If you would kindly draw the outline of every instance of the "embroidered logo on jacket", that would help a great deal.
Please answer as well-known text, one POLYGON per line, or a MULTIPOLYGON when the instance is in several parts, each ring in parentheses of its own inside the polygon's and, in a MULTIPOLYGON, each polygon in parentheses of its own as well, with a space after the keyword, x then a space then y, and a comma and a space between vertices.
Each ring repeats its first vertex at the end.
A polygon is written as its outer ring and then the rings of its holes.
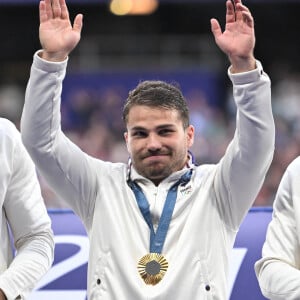
POLYGON ((181 196, 186 196, 190 194, 191 194, 192 190, 192 188, 191 184, 189 184, 187 185, 179 188, 180 197, 181 196))

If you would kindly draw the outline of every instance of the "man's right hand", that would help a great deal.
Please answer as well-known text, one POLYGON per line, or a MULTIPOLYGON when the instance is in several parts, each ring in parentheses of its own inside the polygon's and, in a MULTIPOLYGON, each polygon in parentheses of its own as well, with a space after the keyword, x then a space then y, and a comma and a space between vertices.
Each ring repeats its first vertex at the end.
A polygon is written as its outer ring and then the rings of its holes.
POLYGON ((68 9, 64 0, 41 0, 39 5, 40 21, 39 36, 41 45, 43 49, 40 55, 42 58, 51 61, 63 61, 76 46, 80 39, 83 22, 83 18, 82 14, 78 14, 75 18, 73 26, 70 21, 68 9))

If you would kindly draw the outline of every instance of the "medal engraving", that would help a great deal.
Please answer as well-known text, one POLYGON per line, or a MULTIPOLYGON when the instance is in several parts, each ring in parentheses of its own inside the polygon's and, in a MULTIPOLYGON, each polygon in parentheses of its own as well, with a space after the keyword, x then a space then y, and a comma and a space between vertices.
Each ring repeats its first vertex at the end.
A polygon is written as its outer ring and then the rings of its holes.
POLYGON ((145 269, 146 273, 150 274, 151 275, 155 275, 159 273, 160 271, 161 266, 157 261, 153 260, 151 261, 146 264, 146 268, 145 269))
POLYGON ((138 264, 138 270, 140 275, 146 284, 151 285, 155 285, 161 281, 168 268, 168 263, 164 256, 158 253, 151 253, 146 255, 141 258, 138 264))

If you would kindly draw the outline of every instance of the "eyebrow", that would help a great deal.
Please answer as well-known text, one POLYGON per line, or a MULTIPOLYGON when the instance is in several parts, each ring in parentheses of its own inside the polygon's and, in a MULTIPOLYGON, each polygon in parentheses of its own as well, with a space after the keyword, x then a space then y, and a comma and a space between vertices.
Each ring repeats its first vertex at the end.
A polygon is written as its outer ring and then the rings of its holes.
MULTIPOLYGON (((164 124, 160 125, 154 128, 157 130, 169 128, 173 128, 175 127, 174 124, 164 124)), ((140 126, 135 126, 131 128, 130 127, 130 131, 134 131, 141 130, 148 131, 147 128, 140 126)))

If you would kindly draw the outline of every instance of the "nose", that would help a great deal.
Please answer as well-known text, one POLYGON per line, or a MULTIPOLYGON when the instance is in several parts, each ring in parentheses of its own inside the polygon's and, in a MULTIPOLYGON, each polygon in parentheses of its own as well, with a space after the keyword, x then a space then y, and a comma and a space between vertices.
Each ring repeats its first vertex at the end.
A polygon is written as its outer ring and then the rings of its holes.
POLYGON ((148 150, 151 151, 156 151, 160 149, 161 147, 161 142, 159 136, 158 136, 155 134, 149 134, 147 138, 146 145, 148 150))

